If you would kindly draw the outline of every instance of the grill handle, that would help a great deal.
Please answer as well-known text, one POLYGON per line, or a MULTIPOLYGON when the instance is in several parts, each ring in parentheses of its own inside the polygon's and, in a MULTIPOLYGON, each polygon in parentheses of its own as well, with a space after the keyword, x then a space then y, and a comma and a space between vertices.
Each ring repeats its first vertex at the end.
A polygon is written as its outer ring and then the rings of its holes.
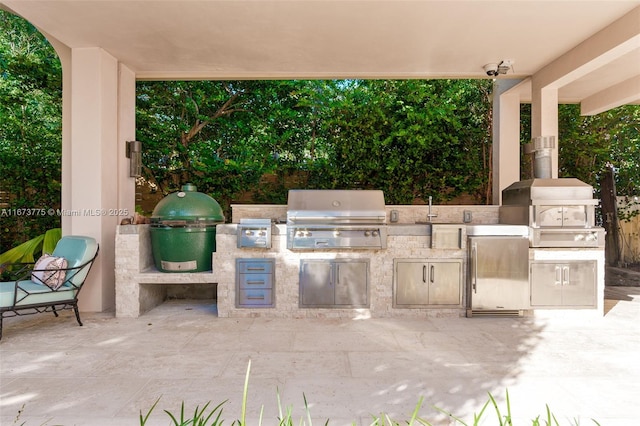
POLYGON ((473 243, 471 249, 471 267, 472 271, 471 278, 471 282, 472 288, 474 293, 477 293, 477 243, 473 243))

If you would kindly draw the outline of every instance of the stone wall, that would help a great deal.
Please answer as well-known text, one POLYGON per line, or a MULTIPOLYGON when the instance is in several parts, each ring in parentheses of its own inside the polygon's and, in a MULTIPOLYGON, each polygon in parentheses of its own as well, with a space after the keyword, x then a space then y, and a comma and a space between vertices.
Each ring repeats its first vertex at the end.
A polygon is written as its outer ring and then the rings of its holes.
POLYGON ((216 283, 211 272, 185 273, 164 273, 157 270, 154 265, 150 236, 150 225, 122 225, 117 228, 116 239, 116 265, 115 269, 116 283, 116 317, 137 317, 163 302, 169 297, 185 296, 185 287, 195 284, 195 296, 209 295, 215 299, 215 289, 216 283))

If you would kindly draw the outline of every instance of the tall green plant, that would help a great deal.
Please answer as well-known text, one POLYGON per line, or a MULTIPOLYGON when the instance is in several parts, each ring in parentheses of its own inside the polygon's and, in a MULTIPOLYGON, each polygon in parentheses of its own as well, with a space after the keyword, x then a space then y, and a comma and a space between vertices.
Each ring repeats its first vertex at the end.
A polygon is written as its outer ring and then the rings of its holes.
POLYGON ((7 264, 26 262, 24 263, 34 262, 35 257, 45 253, 50 254, 53 252, 57 243, 61 237, 61 228, 56 228, 50 230, 19 245, 1 254, 0 255, 0 265, 9 265, 7 264))

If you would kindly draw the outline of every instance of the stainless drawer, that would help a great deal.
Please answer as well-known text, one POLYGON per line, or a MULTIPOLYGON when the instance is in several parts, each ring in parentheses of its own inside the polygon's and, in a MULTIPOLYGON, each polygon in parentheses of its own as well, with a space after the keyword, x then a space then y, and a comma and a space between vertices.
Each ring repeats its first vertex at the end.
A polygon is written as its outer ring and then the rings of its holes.
POLYGON ((273 278, 273 274, 259 273, 254 273, 244 274, 240 273, 238 279, 239 290, 246 289, 263 289, 272 288, 273 278))
POLYGON ((237 273, 244 274, 257 274, 262 273, 271 274, 273 271, 274 264, 272 260, 257 259, 255 260, 238 260, 237 265, 237 273))
POLYGON ((273 297, 271 289, 240 289, 238 296, 238 305, 243 307, 252 306, 269 306, 273 305, 273 297))
POLYGON ((271 307, 275 306, 274 294, 275 280, 275 259, 271 258, 240 258, 236 260, 236 307, 242 308, 263 307, 271 307))

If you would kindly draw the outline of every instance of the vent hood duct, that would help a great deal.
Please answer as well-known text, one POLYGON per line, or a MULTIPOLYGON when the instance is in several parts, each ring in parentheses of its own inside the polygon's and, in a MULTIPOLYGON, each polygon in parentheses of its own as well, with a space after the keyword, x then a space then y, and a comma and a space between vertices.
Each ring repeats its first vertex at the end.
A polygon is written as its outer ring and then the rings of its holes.
POLYGON ((530 144, 525 145, 525 153, 533 155, 534 178, 548 179, 552 178, 552 155, 555 148, 555 136, 542 136, 534 138, 530 144))

